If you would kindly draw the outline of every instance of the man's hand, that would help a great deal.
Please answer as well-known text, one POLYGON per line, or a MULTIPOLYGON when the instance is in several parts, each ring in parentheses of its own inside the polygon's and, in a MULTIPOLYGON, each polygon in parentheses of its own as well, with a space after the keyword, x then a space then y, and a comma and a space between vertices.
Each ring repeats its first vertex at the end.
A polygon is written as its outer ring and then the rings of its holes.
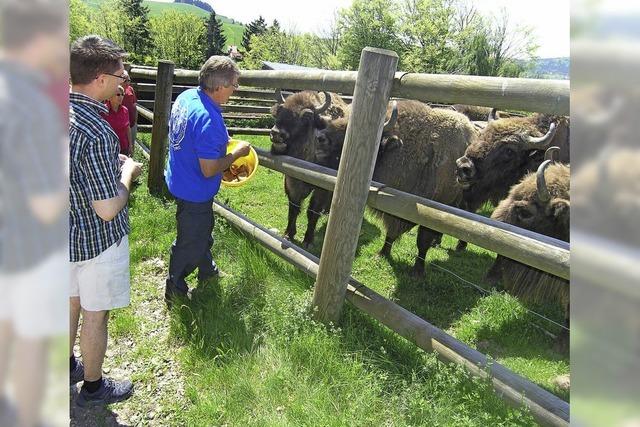
POLYGON ((250 152, 250 144, 244 141, 239 141, 236 146, 236 148, 232 151, 234 159, 239 159, 237 158, 243 157, 249 154, 250 152))
POLYGON ((123 179, 125 176, 130 177, 130 180, 134 180, 141 174, 142 170, 142 163, 134 161, 132 158, 124 156, 126 158, 122 166, 122 171, 123 179))
POLYGON ((118 185, 118 195, 112 198, 103 200, 92 201, 92 205, 97 215, 105 221, 111 221, 126 205, 129 197, 132 181, 140 175, 142 170, 142 164, 133 160, 132 158, 120 154, 119 158, 121 162, 124 160, 121 167, 121 179, 118 185))

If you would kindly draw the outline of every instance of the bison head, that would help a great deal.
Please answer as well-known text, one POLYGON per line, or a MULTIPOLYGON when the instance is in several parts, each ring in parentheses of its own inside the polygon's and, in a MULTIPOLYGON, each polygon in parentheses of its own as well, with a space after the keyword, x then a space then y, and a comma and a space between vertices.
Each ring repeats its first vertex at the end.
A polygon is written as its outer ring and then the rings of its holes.
MULTIPOLYGON (((326 119, 321 120, 316 131, 316 158, 320 164, 324 164, 333 168, 337 168, 344 143, 348 122, 348 117, 342 117, 334 120, 326 119)), ((388 117, 383 126, 382 136, 382 140, 386 142, 389 138, 389 134, 396 124, 398 115, 398 108, 397 101, 392 101, 389 105, 388 117)), ((402 146, 402 142, 397 138, 389 146, 386 150, 389 150, 402 146)))
POLYGON ((535 118, 512 118, 493 120, 481 131, 476 141, 468 146, 463 157, 456 160, 457 180, 464 190, 468 191, 474 186, 474 192, 488 193, 500 187, 505 195, 510 186, 518 181, 530 168, 531 164, 539 165, 542 159, 544 151, 550 144, 554 138, 556 131, 556 123, 551 123, 547 129, 540 129, 541 119, 535 118))
POLYGON ((271 112, 275 119, 275 125, 271 128, 270 137, 272 143, 271 150, 273 154, 290 154, 291 146, 295 144, 304 144, 313 134, 314 128, 321 126, 320 117, 329 107, 332 101, 331 96, 328 92, 323 92, 324 96, 322 100, 318 93, 310 91, 305 91, 289 96, 283 103, 274 105, 271 110, 271 112))
POLYGON ((501 202, 492 214, 492 218, 504 222, 542 234, 559 239, 569 241, 569 215, 570 211, 569 190, 569 184, 570 170, 568 166, 561 164, 553 164, 551 160, 545 160, 539 167, 536 173, 529 174, 518 184, 512 187, 507 198, 501 202))

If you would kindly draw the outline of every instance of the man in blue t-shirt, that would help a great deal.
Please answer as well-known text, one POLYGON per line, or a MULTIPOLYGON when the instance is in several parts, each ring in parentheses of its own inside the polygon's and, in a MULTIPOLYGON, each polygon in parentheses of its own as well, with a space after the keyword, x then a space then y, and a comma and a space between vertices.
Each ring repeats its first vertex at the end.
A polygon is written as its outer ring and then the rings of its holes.
POLYGON ((185 91, 178 96, 172 108, 169 126, 169 153, 165 176, 169 191, 175 196, 177 204, 177 237, 171 248, 168 276, 166 282, 165 296, 168 305, 176 294, 187 295, 189 287, 184 279, 198 267, 198 279, 203 280, 219 274, 219 270, 212 258, 211 249, 213 242, 212 234, 214 222, 212 202, 219 189, 223 172, 238 158, 249 154, 250 147, 248 143, 240 142, 232 153, 227 154, 228 133, 222 117, 221 105, 226 103, 238 84, 239 70, 230 58, 223 56, 212 56, 202 66, 199 76, 199 88, 185 91))

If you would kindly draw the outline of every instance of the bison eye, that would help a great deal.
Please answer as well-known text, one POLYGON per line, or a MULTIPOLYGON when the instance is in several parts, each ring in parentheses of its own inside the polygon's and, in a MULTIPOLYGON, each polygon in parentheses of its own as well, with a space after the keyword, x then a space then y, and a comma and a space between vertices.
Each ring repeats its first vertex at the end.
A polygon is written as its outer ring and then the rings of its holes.
POLYGON ((534 214, 527 206, 517 206, 516 209, 516 214, 518 217, 518 219, 525 222, 530 220, 533 218, 534 214))

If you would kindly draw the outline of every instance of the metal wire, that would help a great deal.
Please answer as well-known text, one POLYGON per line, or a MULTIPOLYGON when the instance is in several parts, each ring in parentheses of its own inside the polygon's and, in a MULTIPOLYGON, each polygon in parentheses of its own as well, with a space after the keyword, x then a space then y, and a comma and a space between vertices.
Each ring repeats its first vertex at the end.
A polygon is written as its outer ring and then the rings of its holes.
MULTIPOLYGON (((415 254, 411 254, 406 251, 403 251, 403 255, 415 257, 443 272, 455 277, 459 281, 468 285, 468 286, 462 285, 465 287, 474 289, 485 295, 492 293, 481 286, 470 281, 462 277, 456 273, 440 265, 433 261, 428 260, 415 254)), ((564 330, 571 331, 566 326, 553 320, 534 310, 524 307, 527 312, 564 330)), ((546 334, 552 337, 557 337, 555 335, 541 326, 531 322, 528 322, 533 326, 542 330, 546 334)), ((321 217, 328 217, 328 213, 319 212, 307 207, 307 211, 311 211, 321 217)), ((378 237, 372 234, 366 234, 361 228, 360 236, 370 237, 374 239, 378 237)), ((288 203, 302 210, 303 206, 290 201, 288 203)))

